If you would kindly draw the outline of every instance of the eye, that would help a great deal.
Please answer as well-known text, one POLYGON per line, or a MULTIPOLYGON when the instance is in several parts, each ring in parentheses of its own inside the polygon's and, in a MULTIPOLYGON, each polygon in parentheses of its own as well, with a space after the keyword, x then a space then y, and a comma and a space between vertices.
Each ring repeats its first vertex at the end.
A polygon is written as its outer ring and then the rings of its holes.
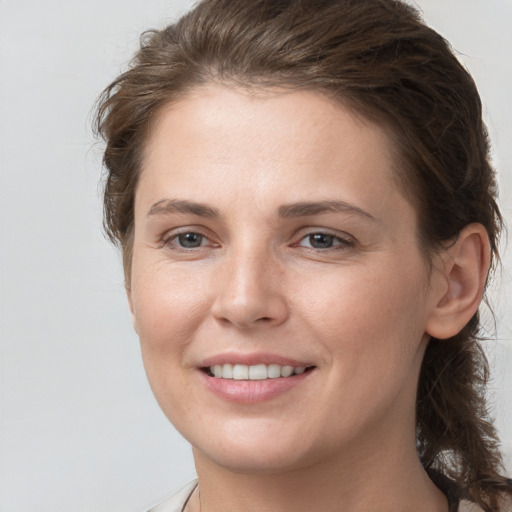
POLYGON ((178 235, 176 239, 179 245, 184 248, 194 248, 202 246, 205 240, 204 236, 198 233, 192 232, 183 233, 178 235))
POLYGON ((311 233, 306 236, 302 238, 298 245, 303 247, 307 247, 315 249, 330 249, 338 247, 349 247, 353 246, 353 242, 349 240, 340 237, 329 233, 318 232, 316 233, 311 233))
POLYGON ((203 235, 199 233, 190 231, 177 234, 170 237, 165 241, 165 245, 173 247, 180 249, 193 249, 197 248, 202 247, 208 244, 208 239, 203 235))

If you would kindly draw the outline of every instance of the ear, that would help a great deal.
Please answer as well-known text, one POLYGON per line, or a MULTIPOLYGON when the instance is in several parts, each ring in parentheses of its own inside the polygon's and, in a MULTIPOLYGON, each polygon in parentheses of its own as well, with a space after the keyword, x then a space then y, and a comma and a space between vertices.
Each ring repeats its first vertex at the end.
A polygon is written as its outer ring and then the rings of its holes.
POLYGON ((430 336, 440 339, 447 339, 459 333, 476 312, 482 299, 490 263, 490 246, 488 234, 483 225, 474 223, 467 226, 463 229, 454 244, 448 247, 441 255, 441 263, 437 271, 440 272, 443 284, 441 296, 437 301, 427 321, 426 331, 430 336))
POLYGON ((126 287, 126 293, 130 311, 132 323, 134 329, 137 334, 138 334, 138 328, 133 301, 132 296, 131 288, 126 287))

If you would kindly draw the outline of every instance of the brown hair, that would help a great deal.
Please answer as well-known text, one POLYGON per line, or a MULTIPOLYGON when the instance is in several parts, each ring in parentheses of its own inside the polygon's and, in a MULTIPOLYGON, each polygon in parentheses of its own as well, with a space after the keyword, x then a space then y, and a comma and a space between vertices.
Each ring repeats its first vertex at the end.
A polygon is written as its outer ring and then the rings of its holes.
MULTIPOLYGON (((130 68, 106 89, 99 101, 96 127, 107 143, 103 160, 107 170, 104 204, 106 234, 123 248, 127 287, 130 283, 134 198, 148 132, 163 106, 178 100, 192 88, 212 81, 249 88, 279 87, 312 90, 331 96, 387 130, 396 147, 399 158, 398 176, 418 213, 420 242, 428 259, 444 243, 455 239, 465 226, 476 221, 484 225, 489 235, 492 253, 495 261, 502 217, 496 204, 494 172, 490 165, 487 134, 482 119, 481 102, 473 80, 457 60, 445 39, 424 24, 417 11, 399 0, 204 0, 176 23, 163 30, 146 32, 141 39, 141 47, 130 68)), ((419 454, 424 465, 438 483, 441 474, 455 482, 459 489, 488 512, 499 510, 499 496, 511 492, 510 481, 500 475, 501 461, 496 434, 486 409, 484 390, 488 375, 488 364, 477 340, 480 326, 478 312, 460 333, 449 340, 431 340, 424 359, 419 383, 417 405, 417 433, 419 454)))

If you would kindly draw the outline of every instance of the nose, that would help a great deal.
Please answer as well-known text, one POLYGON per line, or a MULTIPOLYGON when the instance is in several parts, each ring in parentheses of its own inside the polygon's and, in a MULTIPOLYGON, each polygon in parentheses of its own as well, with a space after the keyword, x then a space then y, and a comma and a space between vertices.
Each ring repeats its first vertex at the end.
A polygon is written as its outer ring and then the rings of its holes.
POLYGON ((253 251, 240 251, 222 262, 222 267, 216 277, 216 294, 212 307, 212 314, 221 323, 234 326, 241 329, 250 329, 258 327, 276 326, 281 324, 288 318, 289 310, 286 298, 286 290, 284 274, 278 262, 269 254, 264 254, 262 250, 257 253, 253 251))

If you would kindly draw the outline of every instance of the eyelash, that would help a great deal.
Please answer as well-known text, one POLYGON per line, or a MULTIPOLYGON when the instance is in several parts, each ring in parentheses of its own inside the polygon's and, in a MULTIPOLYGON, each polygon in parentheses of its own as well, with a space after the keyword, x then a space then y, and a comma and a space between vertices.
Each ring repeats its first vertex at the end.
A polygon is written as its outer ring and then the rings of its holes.
MULTIPOLYGON (((196 230, 186 230, 176 233, 172 233, 162 239, 162 246, 168 248, 175 250, 188 252, 196 249, 200 249, 206 246, 202 243, 209 240, 207 236, 200 232, 196 230), (195 235, 201 239, 200 245, 196 247, 185 247, 179 244, 180 237, 184 237, 188 235, 195 235)), ((214 246, 216 246, 219 244, 210 243, 214 246)))
POLYGON ((294 246, 303 247, 309 250, 324 252, 329 251, 344 250, 355 246, 355 242, 352 238, 348 236, 344 237, 331 233, 327 231, 314 231, 308 233, 302 237, 298 243, 294 244, 294 246), (303 241, 307 240, 311 243, 314 237, 326 237, 332 245, 328 247, 322 247, 324 248, 310 246, 306 246, 302 245, 303 241))
MULTIPOLYGON (((324 230, 311 231, 303 235, 298 242, 292 244, 292 247, 301 247, 307 250, 321 252, 346 250, 355 246, 355 242, 350 236, 343 237, 324 230), (323 243, 318 237, 327 238, 326 242, 329 247, 316 247, 312 246, 315 236, 318 242, 323 243), (309 245, 303 245, 303 241, 309 241, 309 245)), ((191 230, 185 230, 180 232, 171 234, 162 240, 162 246, 175 250, 187 252, 203 248, 209 245, 212 247, 219 247, 219 245, 210 241, 208 237, 199 231, 191 230), (185 237, 193 235, 200 239, 198 246, 190 247, 186 247, 182 245, 185 237)))

